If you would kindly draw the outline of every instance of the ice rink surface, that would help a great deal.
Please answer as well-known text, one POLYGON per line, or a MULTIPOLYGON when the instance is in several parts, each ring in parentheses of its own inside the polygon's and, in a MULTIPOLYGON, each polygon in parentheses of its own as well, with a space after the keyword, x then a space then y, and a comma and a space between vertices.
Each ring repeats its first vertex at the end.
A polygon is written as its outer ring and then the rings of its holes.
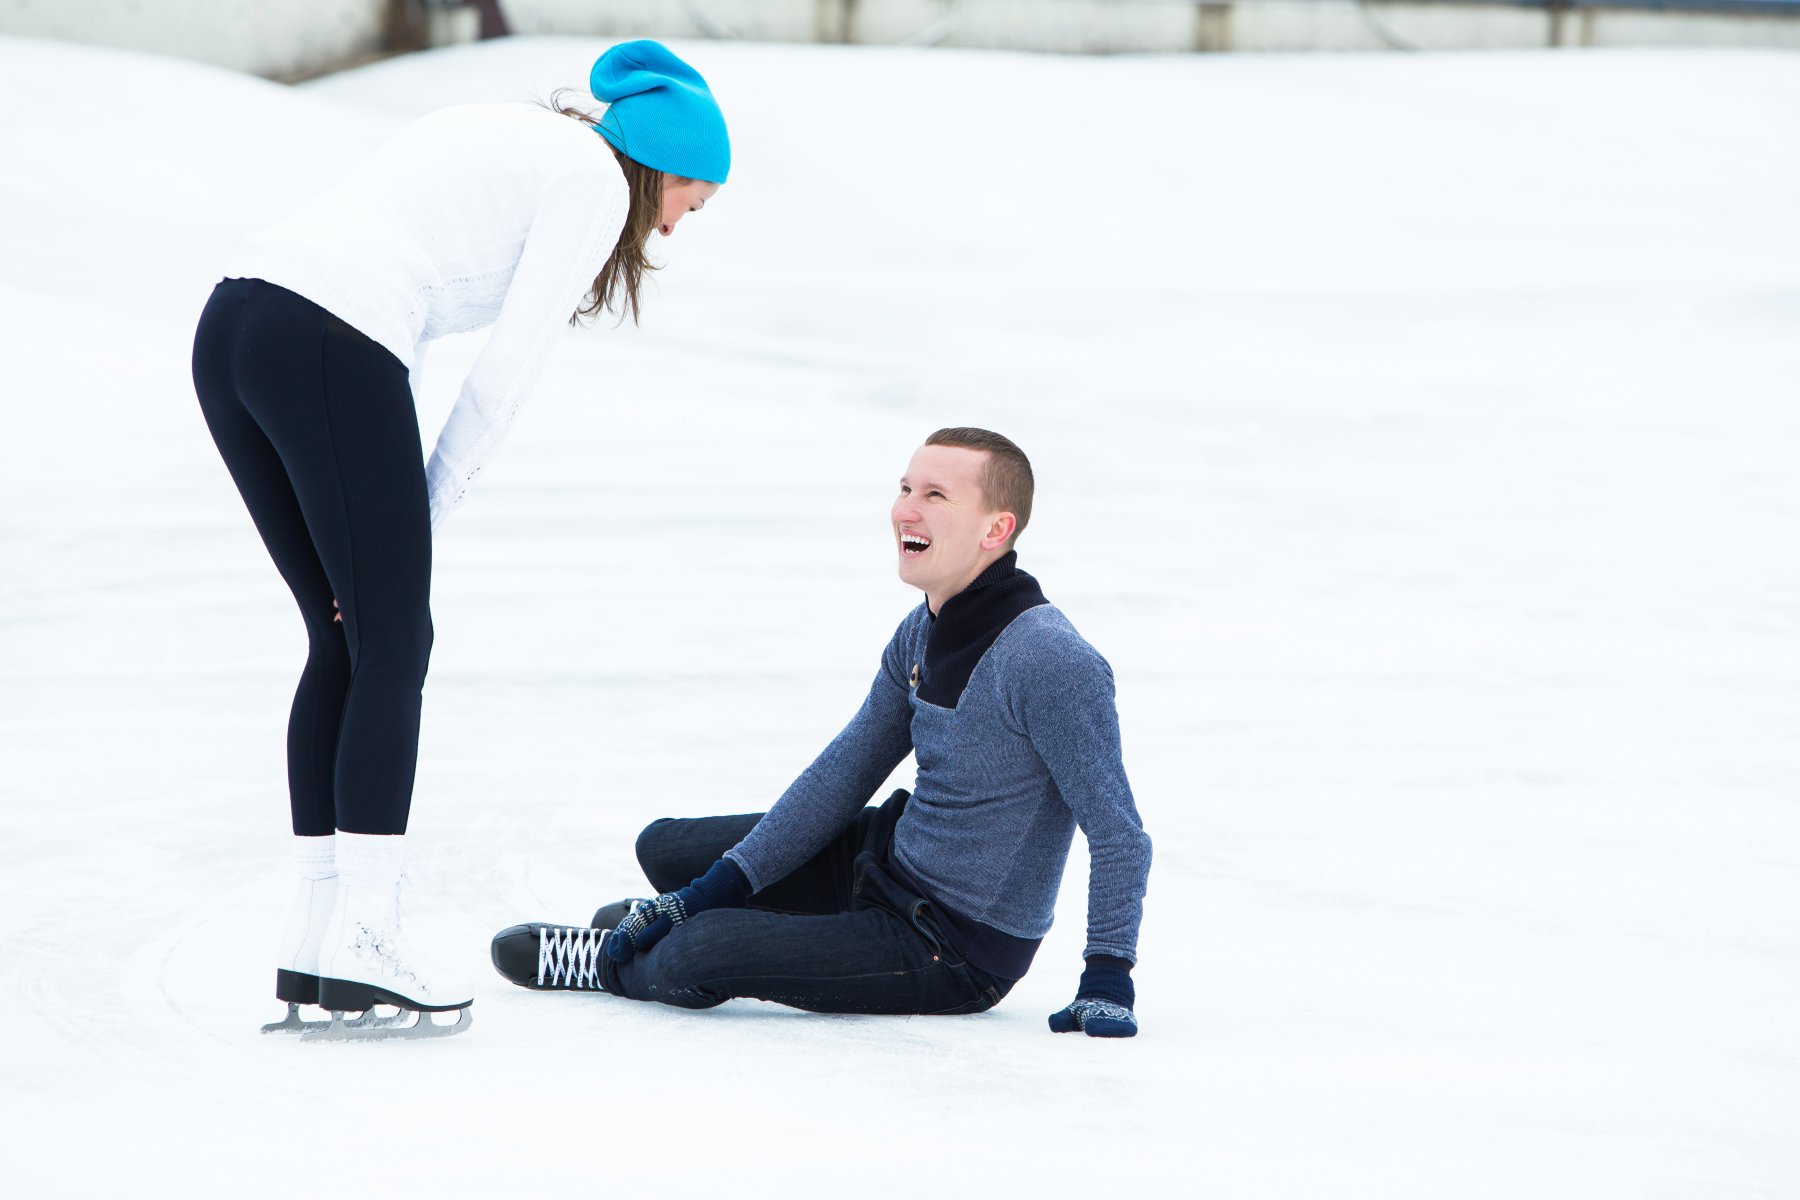
MULTIPOLYGON (((437 542, 436 637, 414 814, 420 924, 478 980, 474 1030, 448 1041, 339 1047, 260 1037, 290 886, 281 746, 304 633, 201 424, 185 367, 195 317, 238 239, 322 187, 416 113, 582 84, 599 42, 545 38, 433 52, 291 89, 195 65, 34 41, 0 41, 0 446, 0 1111, 8 1195, 607 1196, 1797 1197, 1800 1187, 1800 253, 1800 57, 1770 52, 1667 52, 1074 59, 944 51, 680 44, 721 96, 735 135, 731 183, 667 243, 641 326, 571 331, 509 440, 437 542), (1128 766, 1156 855, 1136 976, 1143 1035, 1127 1043, 1048 1035, 1080 972, 1087 856, 1077 838, 1056 923, 1030 976, 991 1014, 958 1019, 828 1018, 742 1001, 705 1014, 510 987, 485 962, 491 933, 526 918, 581 922, 598 902, 641 892, 630 843, 651 817, 763 809, 855 710, 887 636, 917 597, 897 581, 885 519, 894 481, 924 434, 949 423, 997 427, 1034 456, 1040 496, 1020 561, 1116 668, 1128 766)), ((480 337, 435 346, 417 382, 433 438, 480 337)))

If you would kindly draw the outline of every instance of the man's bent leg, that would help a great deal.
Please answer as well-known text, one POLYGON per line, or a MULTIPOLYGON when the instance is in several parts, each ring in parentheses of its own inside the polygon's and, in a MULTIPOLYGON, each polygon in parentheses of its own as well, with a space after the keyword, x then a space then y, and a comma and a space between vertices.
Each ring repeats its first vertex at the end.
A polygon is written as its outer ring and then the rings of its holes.
MULTIPOLYGON (((857 857, 865 852, 883 856, 908 796, 904 791, 892 795, 880 807, 866 807, 841 833, 803 865, 750 898, 749 907, 763 911, 821 915, 844 912, 851 907, 853 870, 857 857)), ((704 873, 753 829, 763 813, 683 819, 663 818, 644 828, 636 843, 636 853, 647 880, 658 893, 676 891, 704 873)))
POLYGON ((646 878, 657 894, 677 890, 701 875, 754 828, 763 813, 693 818, 661 818, 646 826, 636 841, 635 853, 646 878))
POLYGON ((981 1012, 995 1004, 1000 994, 986 977, 926 932, 886 909, 866 908, 825 916, 728 909, 702 912, 676 928, 654 948, 621 964, 606 963, 605 990, 627 997, 693 1009, 709 1008, 732 998, 761 999, 815 1012, 883 1014, 941 1014, 981 1012))

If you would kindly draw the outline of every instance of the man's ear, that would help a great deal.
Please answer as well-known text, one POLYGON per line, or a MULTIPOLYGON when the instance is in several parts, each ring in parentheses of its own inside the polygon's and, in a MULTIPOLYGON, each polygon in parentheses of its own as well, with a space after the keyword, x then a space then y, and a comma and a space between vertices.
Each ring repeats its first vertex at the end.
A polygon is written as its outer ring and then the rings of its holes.
POLYGON ((1004 545, 1013 534, 1017 526, 1016 516, 1010 512, 1001 512, 994 516, 987 534, 981 541, 982 550, 992 550, 1004 545))

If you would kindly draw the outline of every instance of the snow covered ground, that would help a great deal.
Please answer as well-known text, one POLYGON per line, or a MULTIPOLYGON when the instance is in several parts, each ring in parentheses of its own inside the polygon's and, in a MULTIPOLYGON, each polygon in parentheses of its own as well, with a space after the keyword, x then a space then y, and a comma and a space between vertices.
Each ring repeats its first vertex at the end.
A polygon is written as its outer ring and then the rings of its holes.
MULTIPOLYGON (((731 115, 737 164, 729 187, 671 240, 641 327, 571 332, 507 445, 439 541, 435 649, 414 818, 429 926, 478 980, 475 1029, 450 1041, 334 1048, 259 1036, 288 885, 281 735, 303 633, 198 418, 185 367, 193 322, 235 241, 332 177, 416 112, 581 84, 597 43, 546 38, 427 54, 291 89, 188 64, 40 42, 0 42, 0 994, 0 1110, 7 1194, 804 1196, 1753 1197, 1800 1196, 1800 561, 1792 542, 1800 507, 1800 58, 1749 52, 1069 59, 937 51, 686 44, 731 115), (1137 973, 1143 1036, 1112 1044, 1045 1032, 1079 973, 1086 855, 1078 838, 1057 923, 1032 973, 994 1013, 963 1019, 850 1019, 740 1002, 706 1014, 512 989, 485 964, 491 932, 521 919, 583 920, 596 903, 638 890, 630 840, 652 816, 763 808, 855 708, 887 633, 916 598, 895 580, 884 520, 893 480, 925 432, 963 422, 1000 428, 1034 455, 1042 493, 1021 559, 1117 669, 1128 764, 1157 851, 1137 973)), ((430 436, 479 340, 436 348, 419 384, 430 436)))

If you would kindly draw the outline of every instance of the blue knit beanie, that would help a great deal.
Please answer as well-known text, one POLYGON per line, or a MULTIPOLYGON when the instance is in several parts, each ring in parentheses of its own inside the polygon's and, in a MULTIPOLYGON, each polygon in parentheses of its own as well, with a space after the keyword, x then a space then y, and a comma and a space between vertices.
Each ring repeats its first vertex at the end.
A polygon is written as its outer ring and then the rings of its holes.
POLYGON ((590 89, 595 97, 610 104, 597 129, 620 152, 647 167, 670 174, 723 184, 728 174, 730 154, 726 123, 703 77, 664 46, 650 39, 614 45, 595 62, 590 75, 590 89))

